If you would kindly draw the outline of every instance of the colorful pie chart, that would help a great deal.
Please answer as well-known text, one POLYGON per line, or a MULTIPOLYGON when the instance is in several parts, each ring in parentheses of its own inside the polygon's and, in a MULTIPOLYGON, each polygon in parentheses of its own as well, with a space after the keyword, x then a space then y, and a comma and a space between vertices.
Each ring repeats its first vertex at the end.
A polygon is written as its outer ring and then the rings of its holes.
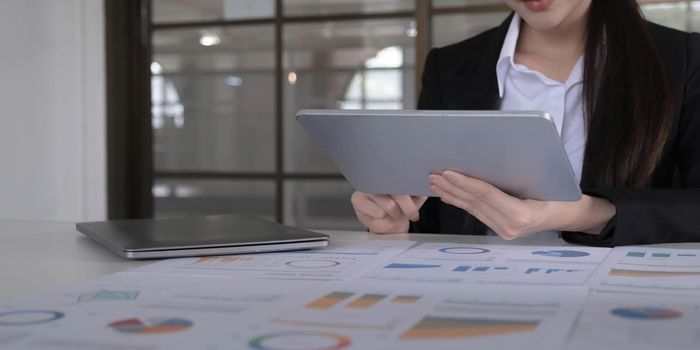
POLYGON ((110 323, 108 326, 118 332, 124 333, 143 334, 158 334, 179 332, 192 328, 193 324, 190 320, 175 318, 162 318, 141 320, 137 318, 131 318, 110 323))
POLYGON ((670 319, 682 317, 683 315, 680 311, 669 309, 650 307, 626 307, 624 308, 616 308, 609 311, 616 316, 626 318, 646 320, 659 319, 670 319))
POLYGON ((338 350, 346 348, 351 344, 351 340, 346 336, 334 333, 307 331, 292 331, 288 332, 284 332, 264 334, 249 341, 249 345, 252 349, 261 350, 338 350))

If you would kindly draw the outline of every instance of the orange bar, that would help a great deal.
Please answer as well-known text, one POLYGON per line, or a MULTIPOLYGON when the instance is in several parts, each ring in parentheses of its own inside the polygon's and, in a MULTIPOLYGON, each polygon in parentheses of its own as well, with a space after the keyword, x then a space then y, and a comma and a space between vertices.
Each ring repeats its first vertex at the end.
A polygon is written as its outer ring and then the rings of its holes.
POLYGON ((394 297, 391 302, 398 303, 413 303, 417 302, 420 298, 419 296, 403 295, 401 295, 394 297))
POLYGON ((352 308, 369 308, 371 307, 383 299, 387 297, 386 295, 378 294, 366 294, 348 304, 347 307, 352 308))
POLYGON ((330 308, 334 306, 353 295, 353 293, 345 292, 333 292, 312 302, 306 305, 306 308, 319 309, 326 309, 330 308))
POLYGON ((401 335, 399 339, 442 339, 457 338, 476 337, 523 332, 530 332, 536 330, 540 321, 499 320, 487 319, 464 319, 441 317, 435 317, 427 316, 401 335))
POLYGON ((522 332, 529 332, 533 331, 537 328, 537 324, 524 324, 522 325, 514 325, 483 327, 464 328, 456 327, 454 328, 450 327, 431 329, 433 328, 419 329, 410 329, 400 336, 400 339, 442 339, 457 338, 476 337, 494 335, 515 333, 522 332))
POLYGON ((194 264, 204 263, 207 262, 211 262, 216 261, 217 258, 218 260, 218 257, 213 256, 209 256, 207 257, 198 257, 194 264))

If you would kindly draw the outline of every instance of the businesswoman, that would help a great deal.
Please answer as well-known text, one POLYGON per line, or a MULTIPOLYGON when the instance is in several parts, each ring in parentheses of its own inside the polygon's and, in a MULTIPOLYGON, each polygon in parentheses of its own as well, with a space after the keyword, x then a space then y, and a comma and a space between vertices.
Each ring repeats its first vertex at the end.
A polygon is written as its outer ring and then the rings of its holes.
POLYGON ((544 110, 552 115, 575 173, 579 177, 584 196, 578 202, 548 202, 514 198, 484 181, 449 171, 428 176, 435 196, 431 198, 353 193, 352 200, 358 219, 372 231, 380 233, 405 232, 476 234, 495 233, 508 240, 542 231, 559 231, 568 242, 603 246, 700 240, 700 35, 681 32, 644 21, 636 0, 504 0, 514 12, 502 25, 457 44, 432 50, 427 57, 418 109, 473 110, 544 110))

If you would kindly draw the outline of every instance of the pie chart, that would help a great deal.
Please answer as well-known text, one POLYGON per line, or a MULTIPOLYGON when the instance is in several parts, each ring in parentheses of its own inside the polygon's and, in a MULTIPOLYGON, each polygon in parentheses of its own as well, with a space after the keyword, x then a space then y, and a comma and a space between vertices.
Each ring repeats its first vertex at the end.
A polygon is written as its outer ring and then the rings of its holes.
POLYGON ((548 257, 562 257, 566 258, 575 257, 582 257, 590 255, 589 253, 583 251, 569 250, 548 250, 544 251, 536 251, 531 254, 548 257))
POLYGON ((473 247, 454 246, 456 247, 446 247, 438 249, 439 252, 449 254, 479 254, 488 253, 489 251, 488 249, 473 247))
POLYGON ((136 318, 131 318, 110 323, 108 326, 118 332, 124 333, 141 334, 158 334, 179 332, 192 328, 193 324, 190 320, 175 318, 157 318, 144 320, 136 318))
POLYGON ((45 323, 60 319, 66 316, 62 312, 47 310, 19 310, 17 311, 10 311, 0 312, 0 326, 16 326, 31 325, 45 323))
POLYGON ((623 308, 615 308, 610 311, 613 315, 624 318, 647 320, 658 319, 670 319, 682 317, 683 315, 680 311, 653 307, 627 307, 623 308))
POLYGON ((261 350, 338 350, 346 348, 352 343, 349 337, 339 334, 325 332, 303 331, 291 331, 285 332, 265 334, 250 340, 249 345, 252 349, 261 350))

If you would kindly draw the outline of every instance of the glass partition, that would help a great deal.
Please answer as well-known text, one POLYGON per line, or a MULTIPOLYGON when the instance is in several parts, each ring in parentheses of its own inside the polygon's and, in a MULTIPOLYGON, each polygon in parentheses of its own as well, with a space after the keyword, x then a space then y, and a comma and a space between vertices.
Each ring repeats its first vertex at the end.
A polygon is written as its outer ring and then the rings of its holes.
MULTIPOLYGON (((252 214, 304 227, 332 229, 362 229, 353 214, 349 199, 353 189, 295 122, 296 111, 306 108, 358 109, 411 109, 416 107, 418 70, 430 48, 456 43, 502 23, 511 10, 500 0, 152 0, 151 32, 153 60, 151 67, 153 148, 155 163, 154 195, 157 216, 234 213, 252 214)), ((640 0, 644 14, 651 21, 685 31, 700 31, 700 0, 640 0)))

